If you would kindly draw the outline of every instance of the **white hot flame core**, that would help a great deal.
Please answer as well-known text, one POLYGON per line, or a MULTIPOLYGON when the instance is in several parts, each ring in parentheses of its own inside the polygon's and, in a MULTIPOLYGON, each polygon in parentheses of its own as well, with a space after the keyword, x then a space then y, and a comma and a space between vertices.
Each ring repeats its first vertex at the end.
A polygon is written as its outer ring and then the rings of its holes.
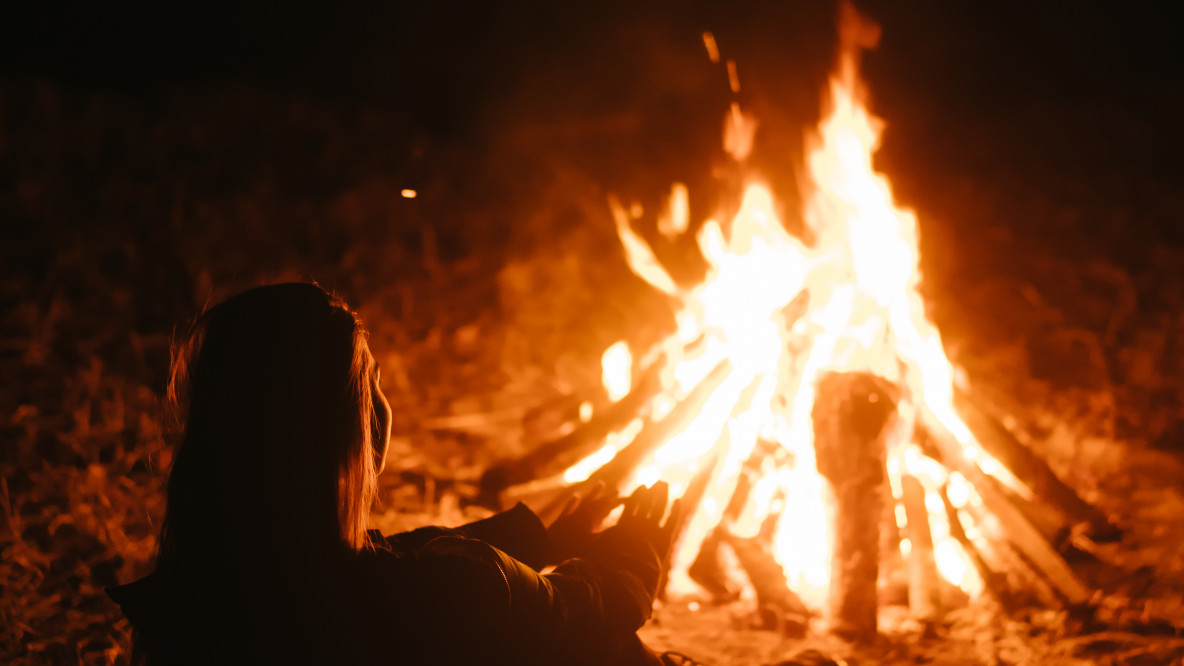
POLYGON ((610 401, 615 402, 619 400, 630 392, 632 380, 632 354, 627 344, 622 341, 618 341, 605 350, 602 356, 602 382, 610 401))

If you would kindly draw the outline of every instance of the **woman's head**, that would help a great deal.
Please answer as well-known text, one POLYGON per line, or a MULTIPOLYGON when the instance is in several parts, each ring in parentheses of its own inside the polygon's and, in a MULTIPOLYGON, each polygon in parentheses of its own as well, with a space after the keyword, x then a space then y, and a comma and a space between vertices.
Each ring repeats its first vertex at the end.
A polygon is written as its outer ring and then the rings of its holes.
POLYGON ((378 371, 358 318, 342 302, 314 284, 294 283, 253 288, 209 309, 199 318, 175 354, 170 392, 185 426, 168 484, 168 501, 160 548, 160 566, 208 557, 216 550, 253 551, 263 556, 295 549, 311 553, 344 545, 355 549, 366 545, 365 520, 389 437, 390 411, 378 385, 378 371))

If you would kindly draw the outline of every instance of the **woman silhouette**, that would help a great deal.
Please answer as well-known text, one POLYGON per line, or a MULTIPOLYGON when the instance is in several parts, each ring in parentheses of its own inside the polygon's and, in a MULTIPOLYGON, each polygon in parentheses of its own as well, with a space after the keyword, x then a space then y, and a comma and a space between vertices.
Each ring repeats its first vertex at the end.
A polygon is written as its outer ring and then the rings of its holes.
POLYGON ((314 284, 295 283, 253 288, 210 309, 198 319, 175 356, 169 394, 184 416, 184 433, 168 480, 167 505, 154 572, 141 580, 109 590, 135 628, 134 662, 157 665, 182 663, 655 664, 663 662, 640 642, 635 632, 649 618, 662 558, 670 542, 664 484, 639 489, 627 500, 619 523, 597 534, 591 532, 612 502, 598 501, 574 506, 548 530, 524 505, 459 529, 427 528, 389 537, 365 530, 367 515, 390 440, 391 412, 360 321, 343 303, 314 284), (547 564, 558 564, 551 573, 537 573, 547 564))

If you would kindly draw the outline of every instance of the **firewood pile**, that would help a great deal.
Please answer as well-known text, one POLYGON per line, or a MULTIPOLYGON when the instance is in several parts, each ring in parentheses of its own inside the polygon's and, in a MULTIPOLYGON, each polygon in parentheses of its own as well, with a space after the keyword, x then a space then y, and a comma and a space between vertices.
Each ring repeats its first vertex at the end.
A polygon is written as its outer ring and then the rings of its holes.
MULTIPOLYGON (((1022 495, 968 461, 950 431, 914 422, 909 430, 900 424, 900 388, 867 373, 829 373, 821 379, 812 415, 819 472, 833 488, 835 537, 828 602, 835 617, 834 632, 853 637, 874 635, 879 600, 904 599, 917 620, 938 621, 946 610, 966 603, 965 594, 939 576, 928 512, 938 510, 950 525, 950 535, 965 549, 987 593, 1008 609, 1037 605, 1088 613, 1096 589, 1070 563, 1101 544, 1117 541, 1123 534, 1102 511, 1085 501, 1058 477, 1020 434, 1003 425, 1009 418, 993 405, 982 407, 964 392, 958 402, 975 428, 975 437, 991 457, 1031 481, 1022 495), (887 450, 918 438, 926 455, 966 479, 961 487, 947 479, 938 490, 936 507, 917 476, 902 475, 900 492, 895 497, 888 481, 887 450), (970 486, 983 501, 973 504, 951 497, 970 486), (891 507, 898 504, 906 517, 900 526, 891 507), (903 538, 910 544, 907 555, 899 553, 903 538)), ((619 487, 644 457, 688 421, 726 374, 722 363, 676 406, 660 418, 650 418, 636 406, 652 395, 652 371, 644 374, 629 395, 565 435, 540 446, 525 456, 502 461, 486 470, 480 483, 483 501, 496 508, 511 499, 549 497, 541 513, 550 514, 573 494, 599 483, 619 487), (562 487, 560 480, 542 484, 601 447, 605 434, 637 417, 646 422, 635 438, 582 482, 562 487)), ((728 533, 729 518, 736 518, 750 499, 756 469, 786 453, 777 443, 762 439, 750 452, 720 521, 698 548, 689 574, 713 600, 724 603, 739 597, 738 583, 753 586, 765 625, 804 635, 812 614, 787 582, 775 560, 769 531, 778 516, 768 516, 766 529, 749 538, 728 533), (727 548, 745 573, 745 581, 732 580, 719 562, 721 548, 727 548)), ((723 435, 684 492, 684 503, 692 507, 701 499, 705 478, 718 471, 723 435)))
MULTIPOLYGON (((480 482, 481 500, 490 507, 529 497, 548 518, 573 495, 600 484, 620 490, 633 483, 667 479, 682 497, 685 515, 665 592, 704 594, 716 605, 749 593, 756 598, 756 622, 790 635, 804 636, 819 614, 832 634, 861 641, 877 636, 880 607, 890 600, 905 602, 914 621, 931 625, 972 597, 987 594, 1008 610, 1040 605, 1090 618, 1099 595, 1069 560, 1123 537, 1107 515, 1072 490, 1031 447, 1031 437, 1006 425, 1017 417, 975 391, 971 382, 956 376, 918 294, 916 218, 894 204, 889 183, 870 168, 880 125, 867 111, 857 71, 858 52, 876 42, 877 30, 845 6, 840 28, 843 49, 829 88, 830 109, 806 158, 813 186, 801 214, 814 239, 809 246, 784 231, 766 188, 749 184, 728 226, 707 219, 696 239, 710 270, 700 285, 679 286, 632 224, 638 213, 610 200, 619 236, 631 269, 675 304, 678 331, 634 364, 638 381, 610 375, 608 352, 605 358, 606 405, 587 404, 578 428, 485 471, 480 482), (630 391, 614 398, 624 380, 630 391)), ((725 124, 724 147, 742 173, 756 123, 735 103, 725 124)), ((676 184, 657 229, 669 239, 688 230, 685 187, 676 184)), ((740 92, 734 64, 728 65, 732 91, 740 92)))

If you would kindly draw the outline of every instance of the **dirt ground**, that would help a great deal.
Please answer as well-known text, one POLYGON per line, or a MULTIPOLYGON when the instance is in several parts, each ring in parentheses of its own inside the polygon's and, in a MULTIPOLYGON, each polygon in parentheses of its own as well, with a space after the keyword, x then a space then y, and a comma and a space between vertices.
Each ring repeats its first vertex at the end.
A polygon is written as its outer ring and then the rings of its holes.
MULTIPOLYGON (((386 531, 429 523, 455 524, 481 513, 466 503, 481 472, 494 460, 521 453, 554 435, 581 400, 598 394, 599 354, 617 338, 645 345, 671 326, 667 305, 627 271, 605 207, 605 172, 637 184, 629 196, 654 199, 669 183, 661 167, 619 165, 589 147, 646 130, 646 118, 587 116, 562 125, 530 124, 505 130, 477 148, 434 142, 385 110, 238 88, 195 88, 134 96, 21 80, 0 87, 0 224, 4 225, 0 290, 0 661, 7 663, 127 663, 130 628, 102 589, 149 571, 175 427, 163 418, 162 391, 173 332, 205 304, 258 281, 315 278, 356 304, 369 326, 396 414, 394 460, 374 521, 386 531)), ((1137 140, 1123 161, 1099 157, 1141 121, 1110 108, 1077 118, 1046 109, 1018 109, 1008 123, 1044 128, 1039 142, 988 123, 969 128, 923 115, 895 123, 908 104, 889 95, 883 112, 891 122, 881 162, 903 200, 921 215, 925 291, 952 358, 979 384, 1026 407, 1018 416, 1063 479, 1110 515, 1126 536, 1096 551, 1089 572, 1105 622, 1092 624, 1063 611, 1038 608, 1008 615, 984 598, 924 633, 887 609, 880 641, 855 647, 820 634, 797 640, 749 627, 750 608, 664 603, 643 634, 653 645, 719 665, 779 664, 810 648, 852 664, 1171 664, 1184 658, 1184 251, 1157 230, 1179 224, 1184 207, 1177 170, 1156 171, 1155 141, 1137 140)))

